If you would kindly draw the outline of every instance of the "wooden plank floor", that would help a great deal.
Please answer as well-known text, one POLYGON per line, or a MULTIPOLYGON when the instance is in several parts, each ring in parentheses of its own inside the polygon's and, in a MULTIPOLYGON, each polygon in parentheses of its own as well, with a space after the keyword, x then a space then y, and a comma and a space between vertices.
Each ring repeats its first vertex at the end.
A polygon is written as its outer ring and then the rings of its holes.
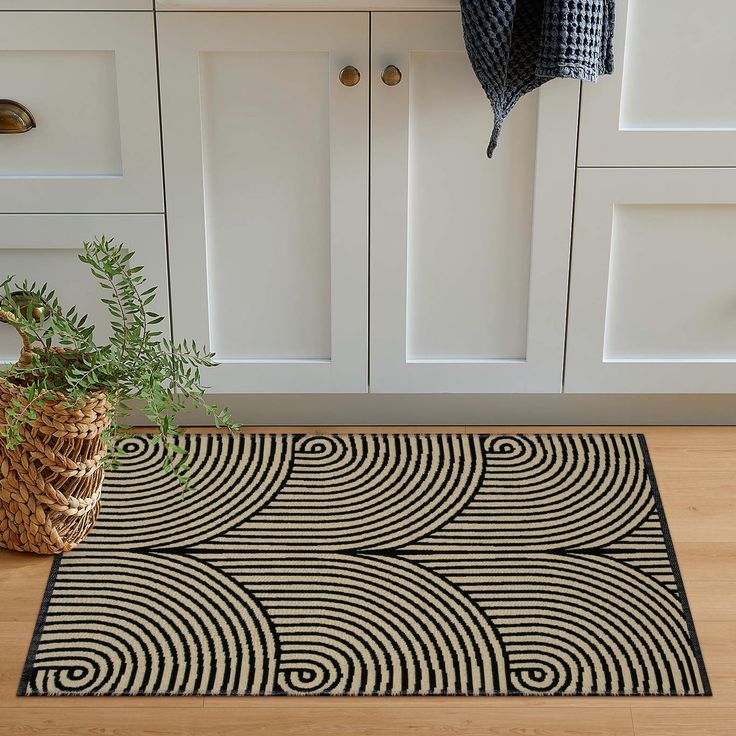
POLYGON ((736 427, 600 427, 520 428, 500 427, 356 428, 253 428, 248 431, 591 431, 644 431, 648 442, 714 692, 713 698, 400 698, 16 698, 15 693, 49 568, 50 559, 0 551, 0 735, 24 736, 28 734, 110 736, 176 735, 319 736, 489 736, 735 736, 736 726, 736 427))

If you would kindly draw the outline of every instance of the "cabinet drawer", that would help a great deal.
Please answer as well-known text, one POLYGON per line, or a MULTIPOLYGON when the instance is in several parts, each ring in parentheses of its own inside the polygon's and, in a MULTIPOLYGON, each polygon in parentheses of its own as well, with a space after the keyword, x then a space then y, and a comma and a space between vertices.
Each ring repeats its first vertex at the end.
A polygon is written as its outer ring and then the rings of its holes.
POLYGON ((565 391, 580 393, 716 393, 736 391, 736 225, 736 169, 621 169, 617 170, 580 170, 578 178, 569 307, 565 391))
POLYGON ((602 77, 597 84, 584 84, 581 105, 579 160, 580 166, 735 166, 736 160, 736 46, 733 39, 736 26, 736 4, 731 0, 617 0, 615 48, 616 73, 610 77, 602 77))
MULTIPOLYGON (((27 279, 41 284, 45 282, 56 291, 62 305, 67 308, 76 305, 80 314, 89 314, 90 322, 98 326, 95 334, 97 341, 104 340, 109 334, 109 320, 105 306, 99 301, 106 294, 97 285, 86 266, 76 258, 82 251, 82 243, 102 234, 123 243, 135 252, 134 261, 143 266, 148 286, 159 286, 159 291, 155 311, 168 316, 168 298, 164 220, 163 215, 144 215, 0 215, 0 281, 13 274, 20 281, 27 279)), ((19 339, 14 330, 0 323, 0 362, 11 362, 17 359, 20 347, 19 339)), ((165 334, 168 330, 168 318, 161 329, 165 334)))
POLYGON ((0 17, 0 96, 25 106, 36 124, 28 132, 0 135, 0 211, 12 213, 31 212, 161 212, 163 207, 153 14, 104 12, 94 13, 7 13, 0 17))

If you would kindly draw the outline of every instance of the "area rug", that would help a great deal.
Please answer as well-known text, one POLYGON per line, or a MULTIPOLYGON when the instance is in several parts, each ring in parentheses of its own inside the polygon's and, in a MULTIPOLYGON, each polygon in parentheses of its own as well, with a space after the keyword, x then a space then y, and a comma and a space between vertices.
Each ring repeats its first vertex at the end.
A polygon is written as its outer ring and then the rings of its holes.
POLYGON ((74 552, 56 557, 19 689, 21 695, 317 695, 701 695, 711 693, 644 438, 631 434, 535 435, 432 434, 258 435, 190 434, 178 439, 189 457, 191 489, 186 492, 162 470, 161 447, 146 436, 124 438, 125 460, 106 480, 103 509, 92 536, 74 552))

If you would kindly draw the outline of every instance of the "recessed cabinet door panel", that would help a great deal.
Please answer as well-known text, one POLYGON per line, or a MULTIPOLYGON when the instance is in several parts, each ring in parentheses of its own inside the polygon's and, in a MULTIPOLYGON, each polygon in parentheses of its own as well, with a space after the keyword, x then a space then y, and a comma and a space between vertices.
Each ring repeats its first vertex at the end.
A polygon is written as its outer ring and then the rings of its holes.
MULTIPOLYGON (((55 290, 62 305, 67 308, 76 305, 80 314, 89 314, 89 324, 96 324, 95 339, 104 341, 110 333, 107 309, 99 300, 108 296, 97 284, 86 265, 77 260, 84 242, 105 235, 135 252, 134 261, 144 267, 143 275, 147 278, 147 286, 158 286, 157 302, 150 307, 166 318, 156 329, 168 334, 169 327, 164 216, 160 214, 130 215, 0 215, 0 281, 13 274, 21 283, 24 279, 41 284, 46 283, 55 290)), ((14 362, 18 357, 20 342, 17 333, 8 326, 0 323, 0 362, 14 362)))
POLYGON ((7 12, 0 17, 0 96, 25 107, 36 125, 26 132, 0 134, 0 212, 163 212, 163 202, 153 19, 150 13, 7 12))
POLYGON ((241 14, 162 14, 159 18, 159 44, 173 306, 175 333, 195 338, 215 351, 220 366, 205 378, 217 392, 365 392, 367 380, 367 274, 368 14, 245 13, 241 14), (363 76, 353 87, 339 81, 340 70, 352 64, 363 76))
POLYGON ((616 0, 615 75, 599 79, 598 84, 584 84, 582 93, 579 162, 580 166, 736 166, 736 3, 729 0, 616 0))
POLYGON ((581 393, 682 393, 734 392, 736 386, 736 169, 663 169, 580 170, 578 179, 570 294, 565 391, 581 393))
POLYGON ((459 13, 374 13, 373 18, 371 232, 371 392, 560 392, 561 384, 567 274, 579 85, 569 81, 553 82, 522 100, 506 123, 499 146, 492 161, 484 155, 492 123, 488 103, 467 61, 459 13), (386 84, 381 76, 388 65, 397 66, 402 76, 397 85, 386 84))

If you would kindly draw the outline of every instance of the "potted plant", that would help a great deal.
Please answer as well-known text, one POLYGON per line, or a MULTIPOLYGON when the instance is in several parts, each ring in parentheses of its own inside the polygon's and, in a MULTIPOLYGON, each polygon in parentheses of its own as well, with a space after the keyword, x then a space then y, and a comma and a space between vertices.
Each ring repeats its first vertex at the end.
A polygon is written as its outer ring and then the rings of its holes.
POLYGON ((15 328, 23 341, 19 361, 0 372, 0 547, 47 554, 70 550, 84 538, 94 524, 99 508, 104 469, 116 462, 123 445, 114 441, 124 428, 120 422, 131 413, 133 401, 158 431, 155 439, 165 444, 164 465, 187 487, 186 465, 182 449, 172 441, 177 413, 189 406, 202 407, 218 425, 237 430, 227 410, 207 403, 199 369, 213 365, 213 354, 191 342, 173 343, 157 327, 164 319, 152 310, 157 287, 147 287, 141 266, 133 265, 134 253, 104 237, 85 244, 79 259, 86 264, 103 291, 102 301, 109 311, 112 336, 103 345, 95 342, 94 328, 73 306, 65 312, 52 289, 24 281, 18 284, 12 275, 0 283, 0 319, 15 328))

